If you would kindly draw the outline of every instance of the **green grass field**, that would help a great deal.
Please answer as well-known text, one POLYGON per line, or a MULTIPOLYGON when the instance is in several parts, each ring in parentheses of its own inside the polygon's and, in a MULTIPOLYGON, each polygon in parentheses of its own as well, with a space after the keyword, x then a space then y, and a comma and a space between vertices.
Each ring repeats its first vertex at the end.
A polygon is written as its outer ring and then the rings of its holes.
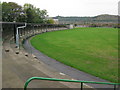
POLYGON ((65 64, 75 68, 77 69, 88 73, 101 78, 114 82, 118 82, 118 29, 112 28, 75 28, 75 29, 60 31, 50 32, 39 35, 36 36, 32 38, 30 42, 34 47, 42 52, 48 56, 57 60, 65 64))

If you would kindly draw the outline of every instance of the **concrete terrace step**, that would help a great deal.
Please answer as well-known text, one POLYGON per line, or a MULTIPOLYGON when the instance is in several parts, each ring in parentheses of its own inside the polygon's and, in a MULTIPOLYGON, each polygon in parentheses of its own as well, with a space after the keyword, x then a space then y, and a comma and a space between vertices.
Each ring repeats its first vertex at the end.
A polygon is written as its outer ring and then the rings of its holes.
MULTIPOLYGON (((23 88, 24 86, 25 81, 29 78, 32 77, 36 76, 39 77, 50 77, 55 78, 68 79, 72 79, 72 78, 66 75, 63 75, 59 72, 43 63, 43 62, 38 60, 31 55, 29 53, 28 56, 25 56, 25 52, 26 53, 24 49, 21 49, 19 53, 19 54, 14 53, 18 50, 13 46, 15 46, 14 44, 10 44, 8 38, 8 40, 4 42, 3 49, 3 71, 2 76, 3 74, 2 87, 5 88, 23 88), (10 51, 8 52, 4 51, 7 49, 10 51)), ((57 82, 43 81, 39 81, 35 80, 30 83, 29 88, 31 87, 32 88, 80 88, 80 84, 73 83, 57 82)))

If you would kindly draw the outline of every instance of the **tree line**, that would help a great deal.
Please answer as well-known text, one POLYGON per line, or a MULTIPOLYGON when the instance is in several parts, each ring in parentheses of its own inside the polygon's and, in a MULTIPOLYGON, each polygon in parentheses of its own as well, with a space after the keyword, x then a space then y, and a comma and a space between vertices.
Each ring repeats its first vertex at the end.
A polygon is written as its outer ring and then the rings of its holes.
POLYGON ((48 24, 52 24, 55 22, 51 19, 47 19, 48 16, 47 11, 48 10, 42 10, 39 8, 37 8, 31 4, 29 4, 27 3, 22 6, 17 4, 18 3, 12 2, 4 2, 0 3, 0 4, 2 7, 2 21, 5 22, 20 22, 35 23, 39 23, 48 24))

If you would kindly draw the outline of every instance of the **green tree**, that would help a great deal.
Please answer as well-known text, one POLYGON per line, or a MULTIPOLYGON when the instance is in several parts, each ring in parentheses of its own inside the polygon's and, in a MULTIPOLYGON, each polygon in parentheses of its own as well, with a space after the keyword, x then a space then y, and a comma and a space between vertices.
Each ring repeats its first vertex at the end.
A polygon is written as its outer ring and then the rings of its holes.
POLYGON ((55 21, 52 19, 48 19, 50 20, 46 20, 46 23, 49 24, 55 24, 55 21))
POLYGON ((2 5, 2 17, 3 21, 13 22, 14 21, 18 21, 18 18, 22 15, 20 14, 24 14, 24 9, 23 11, 22 6, 18 5, 19 4, 12 2, 10 2, 6 3, 8 2, 3 2, 2 5))
POLYGON ((2 4, 0 0, 0 21, 2 21, 2 12, 1 14, 2 10, 2 4))
POLYGON ((46 17, 47 15, 48 17, 47 12, 47 10, 40 10, 40 9, 35 7, 31 4, 25 4, 24 7, 25 13, 26 11, 27 21, 29 23, 44 23, 44 21, 46 17))
POLYGON ((47 14, 47 10, 40 10, 40 9, 35 7, 31 4, 24 4, 24 6, 23 7, 19 5, 18 4, 13 2, 9 2, 7 3, 8 2, 3 2, 2 5, 2 20, 6 22, 14 22, 12 21, 21 22, 36 23, 45 23, 46 19, 46 18, 48 15, 47 14))

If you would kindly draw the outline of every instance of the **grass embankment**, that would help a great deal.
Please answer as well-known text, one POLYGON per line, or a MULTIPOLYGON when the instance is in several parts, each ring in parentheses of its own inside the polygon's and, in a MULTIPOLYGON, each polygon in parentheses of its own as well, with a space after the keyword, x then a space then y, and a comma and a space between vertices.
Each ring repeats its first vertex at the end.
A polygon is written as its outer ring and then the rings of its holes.
POLYGON ((118 30, 114 28, 76 28, 76 29, 60 31, 50 32, 39 35, 36 36, 32 38, 30 42, 34 47, 42 52, 48 56, 57 60, 65 64, 75 68, 77 69, 88 73, 101 78, 114 82, 118 82, 118 30))

